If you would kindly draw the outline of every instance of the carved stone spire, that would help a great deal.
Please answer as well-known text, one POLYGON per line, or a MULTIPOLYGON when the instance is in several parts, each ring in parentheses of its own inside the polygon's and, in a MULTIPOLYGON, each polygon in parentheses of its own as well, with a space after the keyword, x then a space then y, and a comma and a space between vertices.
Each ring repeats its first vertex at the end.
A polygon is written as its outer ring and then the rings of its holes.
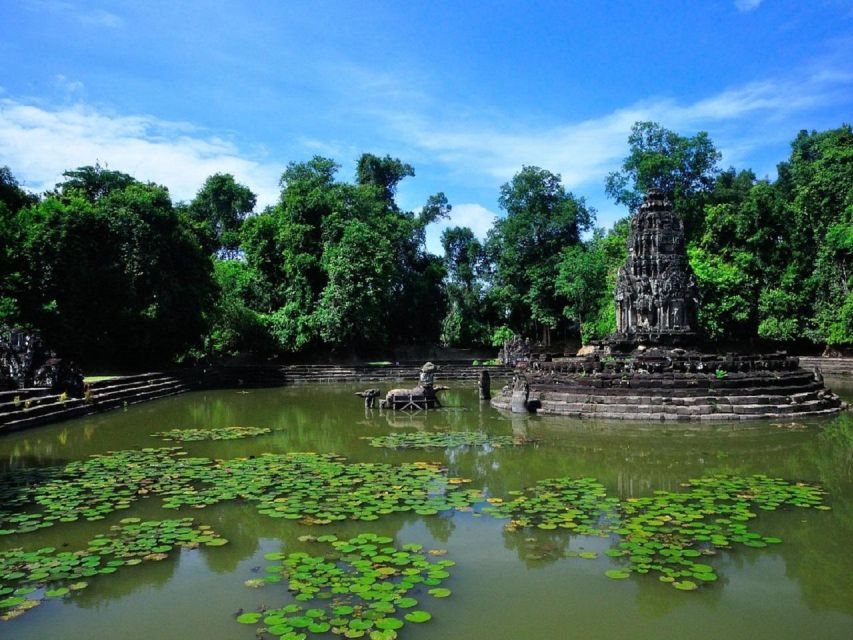
POLYGON ((611 343, 628 346, 647 345, 685 345, 695 341, 697 325, 696 315, 698 296, 696 281, 686 255, 683 225, 680 219, 672 210, 672 206, 659 189, 650 189, 632 221, 628 241, 628 259, 618 272, 615 296, 617 319, 617 331, 611 338, 611 343))

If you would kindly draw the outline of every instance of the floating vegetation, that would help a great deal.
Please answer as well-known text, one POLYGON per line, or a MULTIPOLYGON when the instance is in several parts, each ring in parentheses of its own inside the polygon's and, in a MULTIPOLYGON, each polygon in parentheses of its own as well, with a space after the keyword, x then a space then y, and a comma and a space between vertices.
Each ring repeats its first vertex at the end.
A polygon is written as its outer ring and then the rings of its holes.
POLYGON ((44 598, 59 598, 88 587, 87 579, 100 575, 115 573, 120 567, 137 565, 145 561, 164 560, 175 547, 194 548, 200 545, 219 546, 228 542, 205 525, 193 526, 193 520, 188 518, 162 521, 141 521, 137 518, 126 518, 118 525, 111 527, 109 533, 99 535, 89 541, 86 549, 75 551, 58 551, 51 546, 32 551, 13 549, 0 552, 0 620, 8 620, 17 617, 39 604, 44 598))
POLYGON ((78 519, 99 520, 116 510, 129 508, 134 501, 149 496, 161 497, 165 508, 193 507, 198 508, 238 499, 257 503, 258 510, 265 515, 301 521, 306 524, 323 524, 346 519, 371 521, 388 514, 409 511, 425 515, 466 507, 481 499, 480 492, 465 488, 470 479, 450 478, 439 464, 419 462, 396 465, 376 463, 348 463, 341 456, 313 453, 267 454, 258 457, 217 460, 187 457, 180 447, 113 452, 30 475, 23 471, 0 490, 0 534, 23 533, 78 519))
POLYGON ((608 577, 621 579, 624 573, 657 573, 660 580, 680 590, 691 591, 706 583, 715 581, 718 577, 713 567, 700 561, 706 557, 715 555, 719 549, 728 549, 737 545, 758 548, 780 543, 781 539, 751 531, 745 523, 756 517, 756 510, 771 511, 786 506, 827 510, 831 508, 823 504, 824 491, 819 487, 803 483, 793 483, 761 475, 742 477, 715 475, 689 481, 681 492, 656 491, 653 496, 627 499, 620 504, 620 521, 613 531, 625 538, 617 547, 607 552, 609 556, 623 558, 627 564, 617 572, 608 572, 608 577))
POLYGON ((618 499, 607 497, 605 487, 592 478, 559 478, 539 481, 536 485, 523 491, 511 491, 512 500, 493 498, 489 499, 490 506, 482 510, 498 518, 510 518, 511 522, 505 528, 512 531, 520 527, 536 527, 543 530, 568 529, 578 534, 599 536, 608 534, 608 522, 613 516, 618 505, 618 499))
POLYGON ((298 520, 306 524, 324 524, 347 519, 371 521, 392 513, 411 511, 420 515, 430 515, 468 506, 481 499, 481 493, 464 487, 471 480, 460 478, 448 478, 443 468, 436 463, 418 462, 395 465, 376 463, 347 463, 343 457, 327 454, 300 453, 280 455, 267 454, 256 458, 217 462, 197 478, 209 484, 197 491, 177 493, 163 501, 165 507, 193 506, 202 507, 227 499, 237 498, 257 502, 259 512, 271 517, 298 520))
POLYGON ((117 451, 72 462, 60 467, 12 472, 4 478, 0 490, 0 534, 25 533, 52 526, 57 522, 72 522, 82 518, 91 521, 99 520, 116 510, 129 508, 133 502, 147 495, 164 495, 187 486, 184 468, 190 469, 201 463, 181 458, 182 450, 174 448, 117 451))
POLYGON ((303 552, 266 554, 267 559, 279 563, 267 567, 266 582, 275 583, 287 580, 287 589, 298 602, 260 612, 245 612, 236 617, 239 623, 259 626, 259 632, 279 637, 283 640, 305 639, 310 635, 321 635, 329 632, 349 638, 368 637, 372 640, 392 640, 406 623, 425 623, 433 617, 430 613, 418 607, 423 606, 423 597, 444 598, 452 595, 450 590, 439 586, 449 575, 447 569, 455 565, 452 560, 431 560, 420 544, 406 544, 399 548, 392 546, 393 538, 365 533, 347 540, 339 540, 333 535, 310 538, 311 542, 331 544, 331 550, 321 555, 313 555, 303 552))
POLYGON ((169 431, 157 432, 150 435, 167 441, 190 442, 211 440, 211 441, 239 439, 259 436, 271 433, 271 429, 260 427, 245 427, 234 426, 227 427, 204 429, 173 429, 169 431))
POLYGON ((483 432, 471 431, 436 432, 421 432, 392 433, 388 435, 372 437, 368 436, 364 437, 372 447, 403 449, 420 449, 466 447, 480 447, 499 448, 525 445, 531 443, 528 439, 506 435, 489 435, 483 432))
MULTIPOLYGON (((450 477, 438 463, 352 463, 335 454, 291 453, 222 460, 188 456, 180 446, 111 452, 52 468, 5 473, 0 484, 0 535, 22 534, 80 519, 97 521, 146 497, 158 497, 165 509, 200 508, 236 500, 253 503, 261 515, 321 526, 343 520, 373 521, 390 514, 408 512, 424 516, 453 511, 468 511, 484 497, 467 478, 450 477)), ((718 579, 715 569, 704 561, 721 550, 741 546, 759 548, 781 543, 781 538, 754 532, 746 525, 760 512, 791 506, 827 510, 820 487, 757 475, 746 477, 715 475, 688 481, 680 491, 657 491, 652 496, 622 500, 608 496, 604 486, 592 478, 560 478, 543 480, 523 491, 512 491, 505 497, 489 497, 483 512, 508 520, 507 531, 526 528, 583 535, 622 537, 605 555, 618 559, 620 566, 606 570, 607 577, 621 581, 635 574, 652 574, 681 591, 695 590, 718 579)), ((215 546, 226 542, 202 527, 193 528, 185 521, 142 523, 126 517, 112 533, 91 540, 87 554, 99 557, 96 567, 88 566, 77 554, 40 557, 41 552, 5 551, 0 569, 0 615, 20 615, 37 597, 17 590, 35 588, 39 597, 64 597, 76 582, 94 573, 109 573, 122 564, 165 558, 174 544, 215 546), (74 559, 80 569, 51 571, 74 559), (101 566, 103 556, 118 564, 101 566)), ((563 552, 556 541, 528 553, 529 560, 562 557, 597 558, 595 551, 563 552)), ((417 435, 422 445, 434 438, 484 436, 473 431, 450 434, 397 434, 394 441, 417 435)), ((394 631, 373 626, 371 633, 394 631)), ((450 595, 439 589, 432 596, 450 595)), ((360 630, 348 627, 347 634, 360 630)))
MULTIPOLYGON (((656 491, 653 496, 620 500, 607 496, 604 487, 592 478, 564 478, 544 480, 522 492, 510 492, 514 499, 490 498, 484 511, 496 517, 511 519, 505 528, 510 532, 522 527, 534 527, 545 530, 568 529, 577 534, 605 536, 614 534, 623 537, 616 547, 607 551, 606 555, 624 560, 624 566, 606 571, 604 575, 615 580, 624 580, 632 574, 656 573, 661 582, 668 583, 678 590, 691 591, 719 579, 713 567, 702 562, 705 557, 715 555, 718 549, 729 549, 736 545, 759 548, 783 542, 779 537, 761 535, 748 529, 745 523, 756 517, 756 510, 770 511, 786 506, 827 510, 831 508, 823 504, 824 491, 820 487, 757 475, 746 477, 715 475, 693 480, 683 485, 684 491, 656 491)), ((597 557, 594 552, 580 552, 577 557, 597 557)), ((531 557, 548 557, 543 554, 531 557)))

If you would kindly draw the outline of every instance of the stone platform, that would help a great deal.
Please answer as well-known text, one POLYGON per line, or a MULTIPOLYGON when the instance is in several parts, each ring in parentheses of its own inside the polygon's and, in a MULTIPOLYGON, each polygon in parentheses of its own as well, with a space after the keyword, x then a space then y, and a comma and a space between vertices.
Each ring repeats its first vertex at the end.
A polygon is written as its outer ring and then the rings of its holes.
MULTIPOLYGON (((521 388, 530 387, 525 409, 545 414, 608 420, 709 421, 744 420, 766 418, 781 419, 797 417, 833 415, 846 407, 835 394, 825 388, 821 374, 800 369, 798 359, 782 353, 739 355, 705 354, 678 349, 666 350, 649 349, 640 353, 620 354, 596 354, 581 358, 566 358, 557 362, 534 363, 530 369, 517 372, 518 382, 515 386, 516 408, 521 388)), ((491 401, 496 408, 512 410, 513 388, 510 384, 491 401)))
POLYGON ((686 252, 683 224, 662 191, 651 188, 630 222, 626 262, 618 271, 614 295, 617 330, 586 357, 564 358, 556 362, 532 363, 528 370, 517 370, 512 387, 506 387, 491 403, 496 407, 517 412, 532 411, 586 418, 634 420, 714 421, 832 415, 847 406, 823 385, 822 373, 801 369, 798 359, 781 352, 767 354, 715 353, 715 345, 702 345, 698 329, 698 286, 686 252))

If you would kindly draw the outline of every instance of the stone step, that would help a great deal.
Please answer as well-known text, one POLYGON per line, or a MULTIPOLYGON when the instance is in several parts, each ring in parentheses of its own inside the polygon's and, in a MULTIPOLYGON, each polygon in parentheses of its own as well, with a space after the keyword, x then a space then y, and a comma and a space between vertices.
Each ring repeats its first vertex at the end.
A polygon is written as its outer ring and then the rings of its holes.
POLYGON ((44 406, 55 410, 37 415, 21 415, 15 419, 0 425, 0 433, 18 430, 49 423, 93 414, 127 405, 131 405, 180 394, 188 390, 186 386, 179 383, 168 387, 161 387, 147 391, 112 397, 101 402, 93 403, 82 402, 74 407, 61 406, 57 404, 44 406))
MULTIPOLYGON (((688 406, 669 404, 658 405, 642 404, 604 404, 573 402, 561 402, 545 397, 540 400, 539 413, 608 419, 658 419, 662 416, 668 420, 670 416, 686 419, 703 419, 707 416, 720 415, 725 419, 740 419, 812 415, 837 412, 842 403, 836 398, 810 398, 797 403, 757 404, 701 404, 688 406)), ((494 403, 500 408, 508 408, 509 404, 508 400, 494 403)))
POLYGON ((70 398, 64 401, 59 400, 56 396, 51 396, 54 400, 33 406, 10 410, 0 413, 0 425, 8 423, 23 417, 34 417, 49 414, 62 409, 72 409, 82 405, 86 404, 85 400, 78 398, 70 398))
POLYGON ((139 391, 127 394, 118 394, 98 401, 95 405, 99 410, 105 410, 125 405, 129 405, 170 396, 182 394, 190 390, 187 386, 181 383, 177 383, 167 386, 161 386, 157 388, 143 391, 139 391))
POLYGON ((19 389, 0 391, 0 404, 13 403, 17 400, 22 402, 28 399, 33 399, 50 394, 50 390, 43 388, 23 388, 19 389))
POLYGON ((790 394, 783 393, 771 394, 728 396, 698 396, 682 397, 629 395, 619 396, 615 395, 569 394, 549 392, 537 392, 536 396, 542 399, 553 402, 591 404, 606 406, 621 404, 633 405, 670 406, 731 405, 757 405, 796 404, 816 398, 818 392, 812 390, 790 394))
POLYGON ((110 388, 143 385, 167 379, 172 379, 175 377, 165 372, 149 372, 151 373, 127 376, 121 376, 88 384, 88 388, 94 392, 110 388))
POLYGON ((94 398, 98 398, 120 392, 129 392, 146 389, 159 386, 164 384, 183 383, 183 381, 173 376, 161 376, 163 377, 150 378, 143 381, 137 381, 133 380, 100 387, 96 389, 91 390, 94 398))
POLYGON ((109 381, 99 381, 99 387, 89 386, 92 396, 89 400, 83 398, 67 397, 63 400, 61 394, 55 394, 45 389, 40 389, 41 395, 30 394, 30 397, 18 402, 5 402, 0 405, 0 424, 6 423, 20 416, 34 417, 55 412, 58 408, 73 408, 84 402, 92 403, 113 397, 117 394, 133 393, 141 389, 154 388, 160 388, 165 384, 174 384, 180 382, 174 378, 161 375, 144 374, 139 376, 118 377, 109 381))
POLYGON ((121 384, 139 383, 157 378, 169 377, 168 373, 160 371, 153 371, 139 374, 135 374, 123 376, 117 376, 88 383, 89 389, 96 390, 108 386, 113 386, 121 384))
POLYGON ((536 385, 537 390, 543 393, 551 393, 575 395, 580 397, 591 396, 604 398, 611 397, 640 397, 645 398, 654 397, 705 398, 756 396, 767 395, 771 396, 790 395, 819 391, 824 387, 818 383, 812 381, 807 384, 762 386, 722 389, 700 389, 680 387, 668 387, 657 390, 653 393, 648 390, 631 387, 582 387, 563 385, 536 385))

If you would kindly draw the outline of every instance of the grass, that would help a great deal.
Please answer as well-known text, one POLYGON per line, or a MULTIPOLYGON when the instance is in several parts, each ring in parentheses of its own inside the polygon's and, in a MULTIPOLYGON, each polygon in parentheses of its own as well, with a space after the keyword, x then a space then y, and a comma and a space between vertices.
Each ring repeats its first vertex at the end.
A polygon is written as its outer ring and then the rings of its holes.
POLYGON ((99 376, 85 376, 83 380, 85 384, 86 383, 90 383, 95 382, 112 379, 119 377, 115 375, 101 375, 99 376))

